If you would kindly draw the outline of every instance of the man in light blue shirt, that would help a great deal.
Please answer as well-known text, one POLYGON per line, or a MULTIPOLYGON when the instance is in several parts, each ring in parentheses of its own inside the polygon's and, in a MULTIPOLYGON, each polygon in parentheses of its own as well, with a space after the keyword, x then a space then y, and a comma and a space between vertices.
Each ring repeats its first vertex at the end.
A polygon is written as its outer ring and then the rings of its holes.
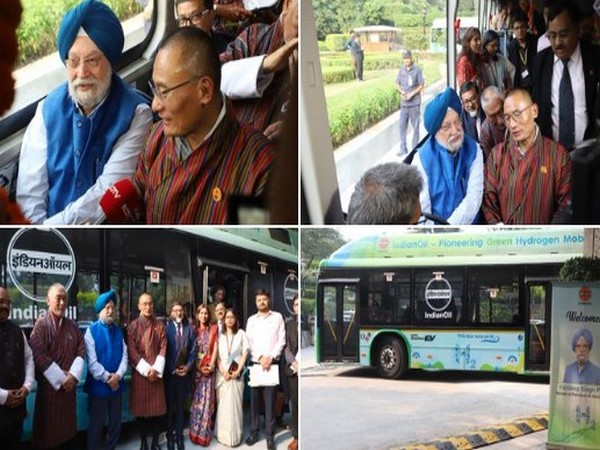
POLYGON ((410 50, 405 50, 403 56, 403 65, 399 70, 396 80, 396 84, 401 96, 400 125, 400 149, 397 155, 403 155, 407 153, 406 138, 409 120, 413 130, 412 149, 418 144, 419 140, 421 93, 424 88, 424 80, 422 72, 413 62, 412 54, 410 50))

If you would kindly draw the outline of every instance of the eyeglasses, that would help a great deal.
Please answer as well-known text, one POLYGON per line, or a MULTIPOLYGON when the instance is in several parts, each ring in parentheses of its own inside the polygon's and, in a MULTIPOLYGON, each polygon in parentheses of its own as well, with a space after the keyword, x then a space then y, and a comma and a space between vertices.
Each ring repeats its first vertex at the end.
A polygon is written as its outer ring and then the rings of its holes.
POLYGON ((82 64, 87 67, 93 69, 98 68, 102 59, 102 55, 96 55, 98 56, 91 57, 84 59, 77 57, 70 57, 65 60, 67 67, 72 69, 76 69, 82 64))
POLYGON ((566 39, 570 35, 572 31, 570 30, 564 30, 557 33, 555 32, 547 32, 546 35, 547 36, 549 40, 553 42, 557 40, 557 38, 561 40, 562 41, 566 39))
POLYGON ((463 99, 463 103, 466 104, 476 104, 477 100, 477 97, 473 97, 469 98, 463 99))
POLYGON ((193 13, 188 17, 180 16, 176 19, 179 27, 184 27, 190 25, 196 26, 200 26, 203 16, 211 11, 207 9, 202 11, 197 11, 193 13))
POLYGON ((453 120, 455 121, 445 123, 440 126, 440 130, 445 131, 443 132, 448 132, 453 128, 458 130, 462 130, 462 124, 460 120, 453 120))
POLYGON ((157 88, 151 80, 148 83, 151 91, 156 98, 162 102, 166 100, 169 93, 186 85, 197 79, 202 77, 195 75, 189 79, 181 83, 169 88, 161 89, 157 88))
POLYGON ((503 119, 507 126, 508 124, 509 126, 509 121, 512 119, 518 122, 521 120, 523 112, 525 112, 525 111, 533 106, 533 103, 520 110, 515 111, 509 114, 505 114, 503 115, 503 119))

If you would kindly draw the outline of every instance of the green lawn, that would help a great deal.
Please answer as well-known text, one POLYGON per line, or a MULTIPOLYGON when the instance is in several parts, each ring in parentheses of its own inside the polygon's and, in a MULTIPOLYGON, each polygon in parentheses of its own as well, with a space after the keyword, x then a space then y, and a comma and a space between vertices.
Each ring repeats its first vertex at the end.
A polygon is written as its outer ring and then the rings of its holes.
MULTIPOLYGON (((354 81, 324 85, 324 88, 334 148, 338 147, 362 132, 366 129, 399 109, 399 94, 397 94, 395 84, 398 68, 392 69, 383 69, 364 71, 364 82, 354 81)), ((442 56, 422 58, 418 65, 422 68, 426 84, 431 85, 442 78, 443 66, 442 56)))
MULTIPOLYGON (((347 107, 353 107, 358 97, 365 94, 372 90, 390 86, 394 88, 398 69, 382 69, 374 71, 366 71, 364 74, 364 82, 359 82, 355 80, 343 83, 329 84, 325 85, 324 88, 328 111, 343 109, 347 107)), ((440 67, 440 59, 426 61, 427 62, 421 66, 426 83, 430 85, 441 79, 442 75, 442 70, 440 67)))

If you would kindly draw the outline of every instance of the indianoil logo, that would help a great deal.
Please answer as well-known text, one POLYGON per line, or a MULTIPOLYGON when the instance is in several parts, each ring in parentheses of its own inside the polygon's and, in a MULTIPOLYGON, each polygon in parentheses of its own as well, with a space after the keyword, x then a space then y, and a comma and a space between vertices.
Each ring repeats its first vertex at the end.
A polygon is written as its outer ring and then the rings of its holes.
POLYGON ((584 286, 579 290, 579 294, 580 304, 590 304, 591 302, 592 292, 590 288, 586 286, 584 286))
POLYGON ((386 236, 382 236, 379 241, 378 245, 382 250, 386 250, 388 248, 389 244, 389 238, 386 236))
POLYGON ((8 246, 6 255, 7 265, 7 271, 16 288, 26 297, 37 302, 46 303, 46 291, 53 283, 58 282, 62 284, 68 292, 75 279, 77 265, 74 251, 66 236, 54 228, 43 229, 23 228, 14 234, 8 246))

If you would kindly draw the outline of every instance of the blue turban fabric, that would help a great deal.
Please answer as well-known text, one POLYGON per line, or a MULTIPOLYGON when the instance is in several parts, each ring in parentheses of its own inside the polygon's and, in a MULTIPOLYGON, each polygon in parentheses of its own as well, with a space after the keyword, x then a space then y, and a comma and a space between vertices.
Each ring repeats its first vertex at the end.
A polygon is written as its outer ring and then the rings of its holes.
POLYGON ((118 298, 114 289, 111 289, 108 291, 100 294, 97 298, 95 305, 95 310, 96 314, 100 313, 108 303, 111 299, 115 304, 118 298))
POLYGON ((447 87, 444 91, 435 96, 427 105, 424 112, 424 124, 427 131, 432 136, 437 133, 445 117, 448 108, 451 108, 457 112, 460 117, 462 106, 460 99, 453 88, 447 87))
POLYGON ((67 59, 69 50, 72 46, 80 28, 83 28, 90 38, 102 52, 112 66, 117 62, 122 52, 124 45, 124 34, 120 21, 111 9, 103 3, 97 0, 86 0, 66 13, 62 21, 58 33, 57 45, 60 57, 63 62, 67 59))
POLYGON ((589 345, 589 349, 591 350, 593 343, 593 338, 591 333, 588 329, 584 328, 580 328, 582 329, 577 330, 573 337, 572 344, 572 350, 575 351, 576 345, 579 338, 583 336, 588 344, 589 345))

